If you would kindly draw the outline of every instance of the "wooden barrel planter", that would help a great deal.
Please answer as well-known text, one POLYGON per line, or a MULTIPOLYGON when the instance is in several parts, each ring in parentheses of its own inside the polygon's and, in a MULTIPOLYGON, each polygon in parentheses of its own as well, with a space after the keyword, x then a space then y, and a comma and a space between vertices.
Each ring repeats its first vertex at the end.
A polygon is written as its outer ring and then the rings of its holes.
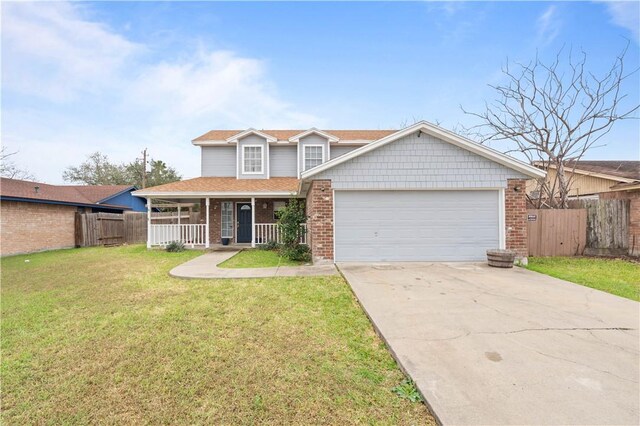
POLYGON ((487 250, 487 257, 489 266, 503 268, 512 268, 515 260, 516 252, 512 250, 496 249, 491 250, 487 250))

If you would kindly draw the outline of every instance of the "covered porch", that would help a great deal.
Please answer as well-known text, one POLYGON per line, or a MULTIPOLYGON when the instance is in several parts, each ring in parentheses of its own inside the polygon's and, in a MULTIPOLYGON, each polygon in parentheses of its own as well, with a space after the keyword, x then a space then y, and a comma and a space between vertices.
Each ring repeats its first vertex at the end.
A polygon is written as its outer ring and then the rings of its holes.
MULTIPOLYGON (((278 210, 286 205, 287 199, 254 197, 247 198, 224 199, 207 197, 200 199, 169 199, 147 198, 147 222, 148 230, 147 247, 165 246, 175 241, 180 241, 186 246, 207 248, 231 246, 244 247, 252 247, 273 242, 282 243, 282 236, 277 221, 278 210), (198 204, 200 211, 198 223, 193 223, 194 214, 185 214, 186 209, 191 209, 198 204), (165 214, 159 216, 153 212, 161 208, 165 214), (175 212, 175 214, 166 214, 168 212, 175 212), (172 223, 166 223, 169 218, 172 223)), ((300 243, 306 244, 306 223, 300 229, 300 243)))
MULTIPOLYGON (((230 177, 200 177, 136 191, 133 195, 146 198, 148 232, 147 239, 147 247, 165 246, 174 241, 179 241, 189 247, 199 246, 209 249, 216 245, 229 246, 233 245, 254 247, 272 242, 281 242, 281 233, 277 224, 278 210, 284 207, 289 200, 297 197, 299 180, 295 178, 278 177, 267 179, 238 179, 230 177), (158 215, 155 211, 162 211, 165 215, 158 215), (189 209, 189 215, 184 214, 185 209, 189 209), (167 224, 167 217, 172 218, 167 224), (194 214, 199 209, 199 215, 194 214), (162 216, 162 221, 156 218, 162 216)), ((307 244, 306 225, 300 228, 300 242, 307 244)))

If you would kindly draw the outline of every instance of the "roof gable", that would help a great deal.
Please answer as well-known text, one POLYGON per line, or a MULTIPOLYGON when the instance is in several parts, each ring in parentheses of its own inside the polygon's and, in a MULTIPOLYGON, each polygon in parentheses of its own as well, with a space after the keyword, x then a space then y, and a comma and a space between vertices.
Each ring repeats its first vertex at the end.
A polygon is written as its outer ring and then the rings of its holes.
POLYGON ((404 137, 417 132, 423 132, 446 142, 467 150, 478 155, 500 164, 506 167, 517 171, 533 178, 545 177, 546 173, 540 169, 518 160, 492 149, 469 140, 452 132, 441 128, 425 121, 422 121, 369 144, 361 147, 341 156, 335 158, 318 166, 306 171, 301 174, 302 179, 307 179, 324 171, 357 157, 399 140, 404 137))
POLYGON ((267 142, 276 142, 277 138, 274 137, 265 133, 252 128, 251 128, 244 131, 234 135, 226 139, 227 142, 237 142, 241 139, 246 137, 250 135, 256 135, 261 137, 267 140, 267 142))
POLYGON ((341 139, 331 134, 314 128, 308 130, 293 136, 288 139, 291 142, 299 142, 303 138, 312 134, 315 134, 325 138, 330 142, 337 142, 341 139))

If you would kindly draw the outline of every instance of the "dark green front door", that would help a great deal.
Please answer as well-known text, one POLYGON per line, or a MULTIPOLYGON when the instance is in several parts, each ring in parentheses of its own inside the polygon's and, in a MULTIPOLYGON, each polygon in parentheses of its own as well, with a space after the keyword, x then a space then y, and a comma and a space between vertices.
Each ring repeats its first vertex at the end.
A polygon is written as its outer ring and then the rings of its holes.
POLYGON ((252 220, 251 203, 237 203, 236 207, 237 209, 238 226, 237 229, 237 243, 250 243, 252 239, 252 220))

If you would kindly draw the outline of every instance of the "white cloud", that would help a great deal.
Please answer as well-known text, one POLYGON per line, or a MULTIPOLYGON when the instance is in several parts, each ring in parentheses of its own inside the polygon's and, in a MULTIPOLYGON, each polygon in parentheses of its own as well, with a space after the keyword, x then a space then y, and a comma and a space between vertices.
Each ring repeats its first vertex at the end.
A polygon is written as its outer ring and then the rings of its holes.
POLYGON ((3 3, 2 30, 3 112, 2 141, 20 152, 21 159, 29 159, 25 166, 40 178, 53 183, 60 182, 62 173, 67 166, 79 163, 91 152, 100 150, 116 161, 130 161, 146 146, 154 157, 167 161, 188 178, 199 174, 198 150, 189 144, 190 140, 212 128, 273 127, 308 127, 325 125, 319 118, 301 111, 283 99, 269 79, 266 63, 258 59, 243 57, 231 51, 219 51, 203 48, 190 54, 186 45, 181 60, 145 63, 153 48, 132 41, 105 25, 88 18, 90 11, 83 4, 59 3, 3 3))
POLYGON ((562 25, 557 6, 555 5, 550 5, 545 10, 538 18, 536 22, 537 30, 537 34, 536 41, 539 47, 543 47, 550 44, 559 35, 562 25))
POLYGON ((8 2, 3 4, 2 30, 3 46, 3 86, 8 89, 57 101, 66 101, 75 98, 84 92, 97 93, 107 85, 112 85, 124 66, 142 47, 112 32, 102 24, 83 19, 81 8, 67 3, 18 3, 8 2))
POLYGON ((626 2, 607 2, 606 4, 607 10, 611 17, 612 22, 616 25, 628 30, 632 35, 633 39, 636 43, 640 42, 640 4, 636 1, 630 1, 626 2))

